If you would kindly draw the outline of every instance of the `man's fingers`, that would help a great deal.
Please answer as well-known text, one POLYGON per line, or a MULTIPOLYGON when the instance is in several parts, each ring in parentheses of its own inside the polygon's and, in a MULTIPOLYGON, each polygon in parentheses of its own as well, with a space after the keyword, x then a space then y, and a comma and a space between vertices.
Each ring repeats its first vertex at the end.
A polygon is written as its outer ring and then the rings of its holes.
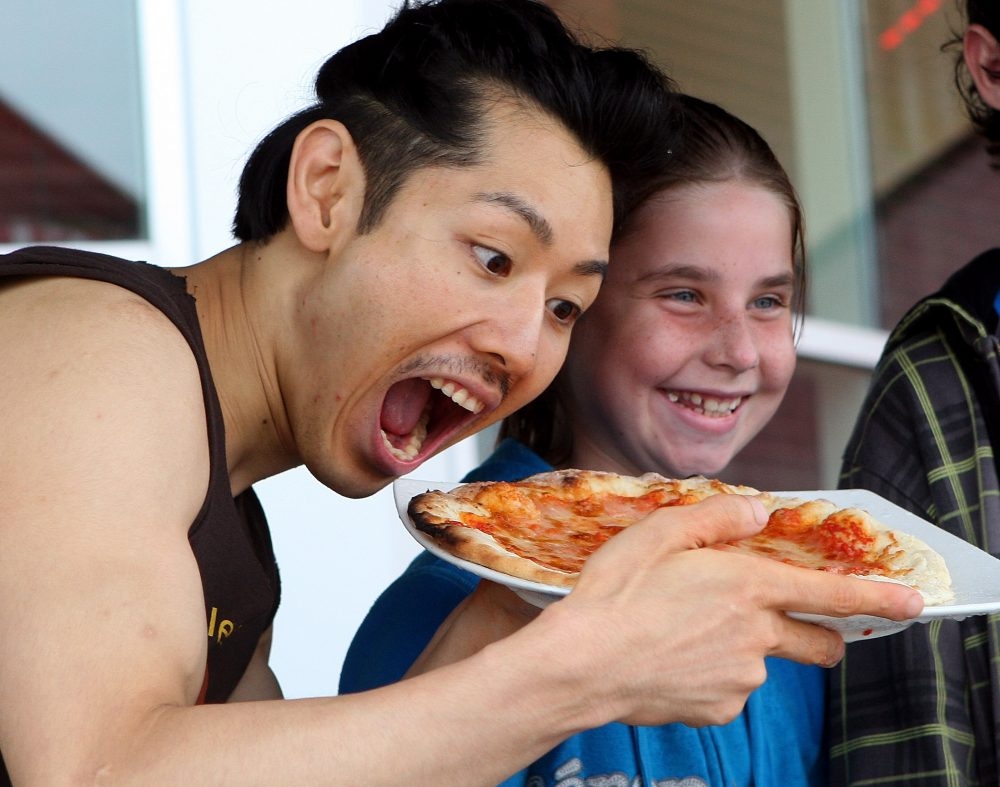
POLYGON ((834 667, 843 657, 845 645, 842 636, 838 633, 814 624, 799 621, 786 617, 778 646, 771 655, 779 656, 805 664, 814 664, 825 667, 834 667))
MULTIPOLYGON (((777 609, 840 617, 855 615, 871 615, 897 620, 912 619, 920 614, 924 605, 922 596, 916 590, 896 583, 872 582, 809 568, 800 568, 762 557, 744 556, 752 559, 769 607, 777 609)), ((697 504, 659 509, 646 520, 658 533, 667 551, 675 553, 756 535, 767 522, 768 514, 762 503, 753 496, 722 493, 697 504)))
POLYGON ((700 548, 723 542, 752 536, 759 532, 767 522, 768 514, 761 502, 754 497, 736 494, 719 494, 695 504, 662 508, 652 513, 647 519, 651 522, 663 523, 661 538, 675 551, 700 548))
POLYGON ((858 577, 838 575, 816 570, 793 567, 760 558, 764 563, 760 570, 773 575, 767 585, 773 594, 770 605, 783 610, 839 617, 858 615, 870 615, 897 620, 904 620, 916 617, 922 612, 924 604, 922 596, 914 589, 895 583, 865 581, 858 577))
POLYGON ((759 500, 744 495, 720 494, 695 504, 663 507, 654 511, 641 521, 623 530, 588 559, 583 570, 583 575, 590 577, 602 567, 626 560, 632 568, 628 575, 635 577, 641 565, 652 571, 671 555, 700 549, 704 547, 753 535, 759 532, 767 522, 767 512, 759 500))

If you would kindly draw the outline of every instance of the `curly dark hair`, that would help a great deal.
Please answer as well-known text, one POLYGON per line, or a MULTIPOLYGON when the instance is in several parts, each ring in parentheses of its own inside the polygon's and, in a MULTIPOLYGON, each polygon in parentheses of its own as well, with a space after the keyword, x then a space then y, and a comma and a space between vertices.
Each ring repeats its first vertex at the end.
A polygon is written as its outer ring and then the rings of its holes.
MULTIPOLYGON (((1000 112, 984 102, 966 65, 963 53, 964 26, 961 31, 952 31, 952 37, 941 47, 945 51, 950 51, 954 56, 954 82, 965 106, 966 112, 975 130, 985 141, 993 169, 1000 169, 1000 112)), ((966 24, 978 24, 985 28, 1000 41, 1000 4, 995 0, 957 0, 959 8, 963 14, 966 24)))

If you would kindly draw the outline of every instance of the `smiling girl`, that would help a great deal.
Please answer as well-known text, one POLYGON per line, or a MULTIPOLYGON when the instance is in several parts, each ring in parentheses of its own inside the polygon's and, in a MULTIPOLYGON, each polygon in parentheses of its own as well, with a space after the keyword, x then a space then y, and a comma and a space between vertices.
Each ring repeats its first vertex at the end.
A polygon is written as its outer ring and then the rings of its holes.
MULTIPOLYGON (((678 140, 612 246, 610 270, 595 302, 575 327, 566 364, 546 393, 504 421, 497 451, 466 480, 510 480, 559 466, 637 474, 654 471, 670 477, 718 474, 774 415, 789 385, 795 366, 794 330, 804 298, 802 215, 795 191, 774 153, 754 129, 713 104, 682 96, 678 140)), ((731 724, 697 729, 678 724, 647 728, 614 724, 577 734, 502 784, 535 787, 576 784, 681 785, 822 785, 821 747, 825 707, 822 670, 770 657, 765 681, 731 724)), ((425 553, 380 597, 357 634, 346 659, 340 687, 344 693, 373 688, 451 661, 515 630, 536 613, 509 592, 425 553)), ((728 645, 719 641, 720 661, 728 645)))

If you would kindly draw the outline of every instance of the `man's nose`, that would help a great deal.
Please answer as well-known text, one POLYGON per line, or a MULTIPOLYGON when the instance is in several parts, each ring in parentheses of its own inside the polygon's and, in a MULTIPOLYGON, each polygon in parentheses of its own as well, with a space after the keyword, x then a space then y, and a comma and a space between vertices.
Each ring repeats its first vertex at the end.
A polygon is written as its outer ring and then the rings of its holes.
POLYGON ((534 369, 540 348, 546 305, 543 299, 533 298, 518 298, 499 305, 494 319, 483 326, 480 349, 496 357, 506 372, 513 377, 527 375, 534 369))

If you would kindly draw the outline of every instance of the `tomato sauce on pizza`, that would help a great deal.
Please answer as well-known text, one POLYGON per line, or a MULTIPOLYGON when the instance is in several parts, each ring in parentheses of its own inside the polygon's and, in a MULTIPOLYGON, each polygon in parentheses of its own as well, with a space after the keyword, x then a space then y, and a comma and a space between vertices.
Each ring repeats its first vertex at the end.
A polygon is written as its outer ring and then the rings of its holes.
POLYGON ((512 553, 546 566, 568 572, 578 572, 589 555, 619 531, 660 507, 683 504, 680 499, 669 500, 663 490, 654 490, 639 496, 629 497, 613 494, 572 497, 563 496, 544 488, 519 486, 505 482, 497 482, 496 487, 489 487, 473 497, 472 501, 489 512, 485 515, 468 511, 459 513, 461 523, 491 536, 512 553))

